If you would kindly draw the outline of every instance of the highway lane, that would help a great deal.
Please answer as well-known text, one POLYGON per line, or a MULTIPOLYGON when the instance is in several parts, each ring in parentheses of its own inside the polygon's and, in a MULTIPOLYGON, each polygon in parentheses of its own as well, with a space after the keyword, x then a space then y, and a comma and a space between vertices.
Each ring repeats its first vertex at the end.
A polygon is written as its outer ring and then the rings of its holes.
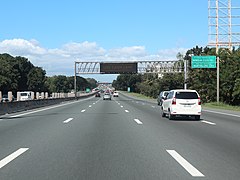
POLYGON ((177 120, 171 121, 160 116, 159 106, 155 104, 132 99, 121 95, 110 101, 104 101, 100 98, 92 98, 47 110, 12 118, 1 118, 0 123, 0 168, 3 159, 19 149, 22 153, 0 169, 0 179, 198 179, 239 179, 240 158, 239 125, 240 118, 204 112, 201 121, 189 120, 177 120), (203 120, 216 123, 214 125, 202 122, 203 120))

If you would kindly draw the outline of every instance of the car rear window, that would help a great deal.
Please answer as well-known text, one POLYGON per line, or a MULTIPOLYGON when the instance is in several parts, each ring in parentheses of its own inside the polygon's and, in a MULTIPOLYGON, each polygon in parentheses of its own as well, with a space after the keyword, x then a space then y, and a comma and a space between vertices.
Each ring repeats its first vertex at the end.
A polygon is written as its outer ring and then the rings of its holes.
POLYGON ((164 96, 167 96, 169 92, 164 92, 164 96))
POLYGON ((176 96, 175 94, 176 99, 198 99, 198 96, 196 92, 176 92, 176 96))
POLYGON ((27 96, 29 94, 25 93, 22 93, 19 95, 23 96, 27 96))

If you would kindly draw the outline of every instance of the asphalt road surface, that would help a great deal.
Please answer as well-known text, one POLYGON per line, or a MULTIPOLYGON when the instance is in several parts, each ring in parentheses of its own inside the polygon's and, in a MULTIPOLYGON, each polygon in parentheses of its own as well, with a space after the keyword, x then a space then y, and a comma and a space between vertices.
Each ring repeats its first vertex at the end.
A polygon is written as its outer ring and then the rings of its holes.
POLYGON ((95 97, 35 110, 2 116, 0 120, 0 180, 7 180, 119 180, 186 180, 193 179, 226 180, 240 180, 240 113, 218 112, 211 110, 203 111, 201 120, 185 119, 169 120, 160 116, 160 107, 155 103, 133 99, 120 93, 119 97, 115 97, 110 101, 95 97))

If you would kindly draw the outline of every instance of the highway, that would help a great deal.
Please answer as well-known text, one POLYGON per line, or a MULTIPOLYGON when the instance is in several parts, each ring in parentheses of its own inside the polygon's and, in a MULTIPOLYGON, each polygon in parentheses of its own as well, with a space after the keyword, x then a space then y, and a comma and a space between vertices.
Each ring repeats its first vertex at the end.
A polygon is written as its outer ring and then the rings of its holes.
POLYGON ((115 97, 110 101, 95 97, 91 97, 86 99, 15 114, 10 114, 0 117, 0 180, 74 180, 78 179, 85 180, 188 180, 194 179, 219 180, 236 180, 240 178, 240 113, 234 113, 222 111, 218 112, 214 110, 203 110, 200 121, 188 119, 169 120, 160 116, 160 107, 154 102, 139 100, 120 94, 119 97, 115 97))

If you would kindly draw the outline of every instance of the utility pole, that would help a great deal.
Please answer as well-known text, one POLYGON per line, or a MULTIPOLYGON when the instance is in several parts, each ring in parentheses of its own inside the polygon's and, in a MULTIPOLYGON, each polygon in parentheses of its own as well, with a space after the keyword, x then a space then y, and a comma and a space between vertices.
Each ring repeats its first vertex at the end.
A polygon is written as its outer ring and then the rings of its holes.
POLYGON ((77 79, 76 75, 77 71, 76 66, 76 61, 75 64, 75 70, 74 83, 74 87, 75 99, 77 98, 77 79))
POLYGON ((217 6, 216 11, 216 47, 217 63, 217 103, 219 103, 219 66, 220 68, 219 63, 220 62, 219 59, 218 53, 219 39, 219 4, 218 0, 216 0, 216 8, 217 6))
POLYGON ((187 61, 188 60, 184 59, 184 88, 186 91, 187 87, 187 61))

